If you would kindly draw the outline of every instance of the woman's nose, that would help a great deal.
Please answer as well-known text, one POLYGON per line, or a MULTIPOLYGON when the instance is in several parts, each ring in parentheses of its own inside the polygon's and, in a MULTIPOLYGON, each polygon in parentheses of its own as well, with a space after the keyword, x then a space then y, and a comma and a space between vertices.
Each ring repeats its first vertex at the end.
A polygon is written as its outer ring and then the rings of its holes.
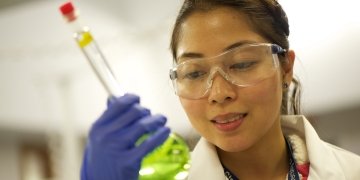
POLYGON ((209 103, 223 103, 234 100, 236 97, 237 96, 235 86, 230 82, 219 72, 213 76, 213 77, 210 89, 209 90, 209 94, 208 99, 209 103))

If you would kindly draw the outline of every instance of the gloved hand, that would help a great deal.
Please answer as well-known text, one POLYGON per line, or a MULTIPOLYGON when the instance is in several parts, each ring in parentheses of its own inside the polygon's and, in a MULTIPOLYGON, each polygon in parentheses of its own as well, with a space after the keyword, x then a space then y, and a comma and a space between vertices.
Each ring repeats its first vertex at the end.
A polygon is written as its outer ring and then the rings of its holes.
POLYGON ((138 179, 141 162, 143 157, 166 140, 170 132, 169 128, 165 127, 166 117, 159 115, 151 115, 149 110, 139 105, 139 97, 135 95, 127 94, 121 97, 112 99, 108 102, 108 108, 93 125, 90 131, 82 165, 81 176, 81 180, 134 180, 138 179), (137 146, 135 144, 138 139, 145 134, 151 134, 143 143, 137 146))

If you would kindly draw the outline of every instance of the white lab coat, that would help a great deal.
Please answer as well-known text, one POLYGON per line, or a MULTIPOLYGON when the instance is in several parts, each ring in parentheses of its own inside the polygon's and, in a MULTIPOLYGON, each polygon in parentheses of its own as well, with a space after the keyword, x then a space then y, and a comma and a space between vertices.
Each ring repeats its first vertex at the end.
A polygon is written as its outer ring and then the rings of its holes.
MULTIPOLYGON (((304 116, 286 115, 288 116, 282 116, 282 129, 285 135, 295 132, 305 139, 308 156, 310 163, 310 170, 308 180, 360 180, 360 156, 359 156, 335 146, 327 143, 321 140, 310 123, 307 120, 304 116)), ((199 180, 203 179, 210 180, 224 180, 225 178, 223 168, 218 158, 215 147, 203 138, 201 138, 194 150, 192 154, 192 163, 188 180, 199 180)))

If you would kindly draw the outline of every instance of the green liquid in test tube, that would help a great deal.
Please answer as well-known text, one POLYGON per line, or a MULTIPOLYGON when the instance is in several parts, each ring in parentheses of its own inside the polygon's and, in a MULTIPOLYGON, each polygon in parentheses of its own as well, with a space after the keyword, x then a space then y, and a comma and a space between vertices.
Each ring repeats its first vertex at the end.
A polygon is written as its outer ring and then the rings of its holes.
MULTIPOLYGON (((143 159, 139 173, 139 180, 178 180, 187 179, 188 173, 190 166, 190 154, 189 149, 185 141, 179 136, 174 133, 171 133, 168 139, 159 147, 149 154, 143 159)), ((67 21, 74 29, 74 37, 80 48, 90 64, 100 81, 110 96, 118 97, 124 94, 117 81, 114 74, 91 34, 88 28, 79 24, 77 12, 71 2, 67 2, 60 7, 60 10, 67 21)), ((136 142, 141 143, 147 136, 145 135, 136 142)))

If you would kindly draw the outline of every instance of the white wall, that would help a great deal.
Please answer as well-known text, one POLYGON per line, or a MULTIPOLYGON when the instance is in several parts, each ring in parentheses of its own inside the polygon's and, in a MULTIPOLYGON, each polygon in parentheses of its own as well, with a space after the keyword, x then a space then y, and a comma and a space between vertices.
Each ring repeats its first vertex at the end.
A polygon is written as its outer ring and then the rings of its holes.
MULTIPOLYGON (((32 1, 15 6, 11 6, 0 12, 0 22, 8 25, 0 29, 3 37, 0 46, 0 81, 2 85, 0 92, 0 117, 5 117, 2 124, 7 127, 15 128, 19 125, 13 123, 30 120, 35 128, 43 129, 62 118, 60 105, 53 102, 62 98, 59 88, 65 79, 70 86, 74 106, 76 127, 86 130, 105 107, 106 101, 106 95, 71 36, 71 28, 64 22, 57 8, 64 1, 32 1)), ((94 35, 104 53, 118 77, 119 81, 126 91, 141 94, 143 103, 155 112, 161 112, 169 116, 169 119, 179 119, 182 123, 185 118, 181 109, 169 107, 168 104, 174 104, 179 107, 168 80, 168 69, 171 64, 171 57, 168 50, 168 39, 172 22, 177 8, 177 4, 162 13, 157 13, 160 16, 134 16, 133 11, 119 13, 128 19, 116 16, 118 9, 133 8, 143 10, 137 6, 116 1, 108 1, 107 5, 94 1, 90 3, 85 1, 73 2, 80 7, 81 15, 81 20, 91 27, 94 35), (135 75, 131 70, 137 71, 135 75), (146 18, 145 22, 140 20, 146 18)), ((155 6, 153 10, 145 13, 156 15, 157 10, 155 6)), ((144 3, 144 1, 133 1, 134 4, 144 3)), ((170 121, 172 127, 175 121, 170 121)), ((167 0, 163 4, 169 4, 167 0)))
POLYGON ((304 107, 307 113, 317 113, 355 105, 360 103, 360 81, 356 78, 360 76, 360 52, 357 47, 360 42, 360 12, 358 9, 358 1, 354 0, 345 0, 341 1, 329 0, 303 0, 299 1, 289 0, 281 0, 289 18, 290 26, 290 46, 296 51, 298 63, 296 67, 296 71, 303 83, 304 87, 304 107))
MULTIPOLYGON (((34 124, 33 128, 41 129, 48 124, 49 116, 53 119, 58 117, 61 112, 56 112, 58 107, 47 104, 55 93, 51 91, 64 79, 69 79, 73 89, 73 99, 76 123, 84 132, 105 107, 105 94, 87 64, 85 59, 71 37, 70 29, 62 19, 57 8, 64 1, 24 1, 18 5, 0 9, 0 23, 5 25, 0 30, 0 81, 2 85, 0 89, 0 115, 3 125, 9 127, 17 127, 19 122, 29 121, 34 124), (49 111, 55 111, 56 115, 49 115, 49 111), (96 93, 87 89, 96 89, 96 93)), ((180 4, 163 0, 159 2, 162 6, 145 1, 121 1, 109 0, 105 1, 74 1, 81 11, 81 19, 93 29, 93 33, 115 71, 124 89, 141 95, 144 105, 169 117, 171 126, 178 128, 182 131, 189 128, 184 114, 176 98, 172 92, 172 88, 168 79, 168 69, 171 65, 171 57, 168 49, 171 28, 180 4), (137 70, 135 74, 128 70, 137 70)), ((306 113, 314 113, 327 111, 341 107, 352 106, 360 101, 360 86, 355 77, 360 77, 359 52, 356 47, 360 42, 360 13, 356 9, 356 0, 333 1, 317 0, 310 0, 294 1, 282 0, 283 5, 289 16, 291 32, 290 39, 291 46, 297 53, 298 61, 296 65, 296 70, 304 85, 304 107, 306 113)))

